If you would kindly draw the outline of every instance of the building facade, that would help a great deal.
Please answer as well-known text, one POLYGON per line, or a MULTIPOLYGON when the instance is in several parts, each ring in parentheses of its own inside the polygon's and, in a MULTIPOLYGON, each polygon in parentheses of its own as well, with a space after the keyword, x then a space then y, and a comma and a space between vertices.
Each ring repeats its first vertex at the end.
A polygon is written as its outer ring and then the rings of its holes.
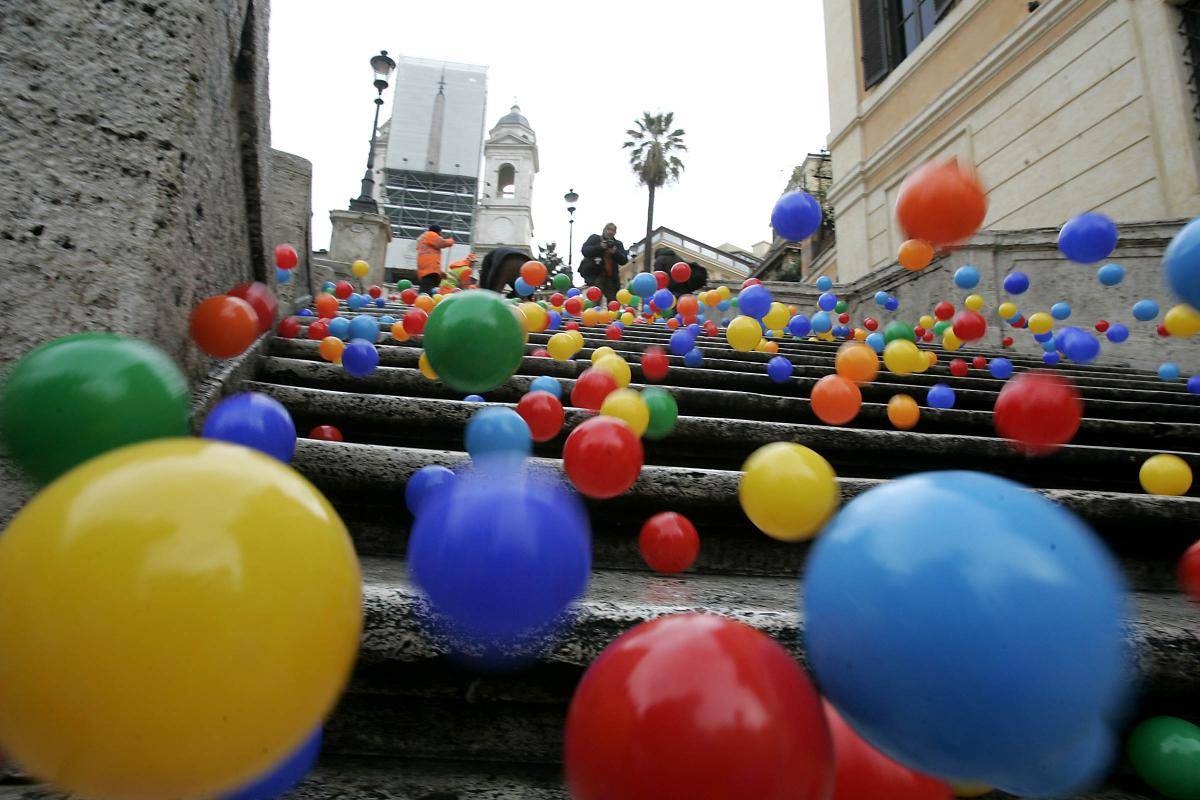
POLYGON ((539 169, 536 134, 515 103, 509 113, 502 117, 491 130, 484 146, 483 190, 475 216, 473 242, 474 251, 480 256, 499 246, 515 247, 528 251, 533 238, 532 197, 535 176, 539 169))
POLYGON ((900 183, 908 173, 928 159, 954 157, 975 165, 990 197, 984 230, 1014 230, 1062 225, 1069 217, 1088 210, 1102 211, 1121 223, 1200 216, 1200 140, 1194 92, 1200 44, 1200 2, 1157 0, 861 0, 824 0, 831 123, 829 139, 833 180, 827 198, 836 212, 836 249, 808 278, 825 273, 847 282, 892 263, 905 236, 894 219, 894 206, 900 183))
MULTIPOLYGON (((708 274, 709 281, 743 281, 759 267, 759 259, 739 248, 731 248, 733 252, 709 245, 668 228, 660 226, 651 235, 652 250, 656 252, 665 247, 677 252, 680 261, 696 262, 704 266, 708 274)), ((628 247, 630 261, 620 269, 619 276, 622 283, 626 283, 644 269, 645 238, 628 247)))

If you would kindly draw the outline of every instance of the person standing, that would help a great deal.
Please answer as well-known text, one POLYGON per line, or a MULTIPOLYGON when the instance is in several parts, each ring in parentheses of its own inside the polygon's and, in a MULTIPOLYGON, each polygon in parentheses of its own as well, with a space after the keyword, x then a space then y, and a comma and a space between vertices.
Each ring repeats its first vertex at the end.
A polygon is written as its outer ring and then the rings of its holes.
POLYGON ((617 229, 615 223, 608 223, 603 230, 603 234, 591 234, 581 248, 583 259, 580 266, 580 273, 587 285, 597 286, 608 300, 614 300, 619 287, 619 267, 628 263, 629 258, 622 242, 616 238, 617 229))
POLYGON ((431 295, 436 292, 443 279, 442 256, 442 249, 455 245, 454 238, 442 238, 442 229, 439 225, 431 224, 428 230, 419 237, 416 244, 417 260, 418 283, 420 292, 431 295))

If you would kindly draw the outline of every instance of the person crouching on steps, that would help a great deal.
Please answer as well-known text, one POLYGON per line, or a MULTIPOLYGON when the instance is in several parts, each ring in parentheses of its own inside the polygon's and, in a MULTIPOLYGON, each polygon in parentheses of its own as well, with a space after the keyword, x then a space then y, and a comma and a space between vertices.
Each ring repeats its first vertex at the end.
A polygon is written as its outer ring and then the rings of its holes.
POLYGON ((431 224, 428 230, 418 238, 416 248, 419 292, 430 295, 435 294, 443 279, 442 258, 442 249, 455 245, 454 238, 445 238, 441 237, 442 229, 439 225, 431 224))

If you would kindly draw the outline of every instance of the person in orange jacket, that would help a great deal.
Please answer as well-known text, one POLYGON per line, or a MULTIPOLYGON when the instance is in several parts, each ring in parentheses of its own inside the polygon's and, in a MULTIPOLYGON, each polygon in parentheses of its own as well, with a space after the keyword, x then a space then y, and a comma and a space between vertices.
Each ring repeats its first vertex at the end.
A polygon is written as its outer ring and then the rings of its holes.
POLYGON ((416 244, 417 260, 418 283, 420 292, 431 295, 435 293, 443 278, 441 249, 455 245, 454 238, 442 238, 442 229, 439 225, 431 224, 428 230, 419 237, 416 244))
POLYGON ((460 289, 465 289, 470 288, 472 281, 472 276, 477 260, 477 256, 472 252, 465 258, 450 264, 447 279, 460 289))

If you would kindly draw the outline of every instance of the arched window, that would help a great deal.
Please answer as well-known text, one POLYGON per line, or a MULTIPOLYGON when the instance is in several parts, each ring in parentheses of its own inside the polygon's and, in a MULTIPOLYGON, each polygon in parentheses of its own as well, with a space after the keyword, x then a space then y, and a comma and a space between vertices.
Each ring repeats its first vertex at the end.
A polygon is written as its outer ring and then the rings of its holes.
POLYGON ((505 198, 512 198, 515 194, 515 170, 512 164, 506 163, 500 166, 497 176, 497 184, 499 196, 505 198))

